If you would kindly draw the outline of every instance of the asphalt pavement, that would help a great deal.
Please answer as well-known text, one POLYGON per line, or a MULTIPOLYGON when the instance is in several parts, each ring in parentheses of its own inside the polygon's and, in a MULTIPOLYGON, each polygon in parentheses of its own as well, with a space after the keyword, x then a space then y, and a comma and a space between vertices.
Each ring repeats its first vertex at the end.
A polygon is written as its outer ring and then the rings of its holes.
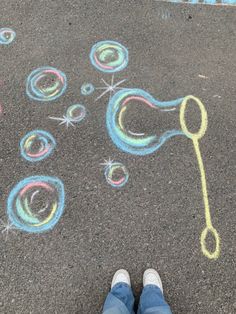
MULTIPOLYGON (((152 1, 118 1, 54 0, 26 1, 1 0, 0 28, 10 27, 16 34, 10 44, 0 44, 0 214, 1 221, 0 246, 0 313, 65 314, 69 313, 96 314, 100 312, 114 272, 121 267, 130 271, 136 300, 142 289, 142 273, 147 268, 152 267, 158 270, 163 281, 165 296, 175 314, 232 314, 236 312, 235 291, 235 197, 236 39, 236 7, 181 4, 152 1), (162 135, 171 130, 181 130, 179 107, 170 111, 158 111, 148 105, 141 106, 137 99, 125 117, 125 130, 135 130, 136 135, 128 134, 132 139, 125 152, 109 134, 106 115, 109 99, 122 88, 133 88, 145 91, 159 101, 170 101, 192 94, 202 101, 208 114, 208 125, 205 135, 198 141, 205 169, 212 223, 220 238, 219 257, 211 259, 202 253, 200 235, 206 224, 199 169, 192 139, 178 135, 168 138, 161 147, 144 155, 137 155, 136 137, 162 135), (56 177, 64 187, 65 199, 55 196, 60 216, 49 224, 50 217, 44 216, 48 203, 42 208, 42 199, 37 200, 42 212, 34 217, 43 221, 28 229, 29 218, 16 204, 17 185, 20 181, 22 194, 26 178, 40 176, 41 183, 48 177, 56 177), (120 43, 125 49, 124 68, 114 73, 104 66, 102 71, 90 59, 91 48, 96 43, 108 40, 120 43), (60 78, 54 97, 48 89, 48 101, 42 101, 27 79, 32 71, 44 67, 52 67, 62 71, 55 74, 60 78), (32 130, 43 130, 52 135, 55 143, 49 139, 52 150, 42 161, 28 152, 28 160, 19 148, 22 138, 32 130), (68 107, 74 104, 83 104, 80 123, 65 118, 68 107), (111 165, 100 165, 110 160, 124 164, 112 178, 111 165), (91 95, 83 95, 80 88, 85 83, 91 83, 91 95), (113 80, 120 85, 114 90, 103 89, 113 80), (126 152, 135 146, 133 153, 126 152)), ((200 122, 199 109, 188 110, 188 125, 192 132, 197 132, 200 122)), ((214 239, 207 236, 207 245, 214 252, 214 239)), ((37 191, 33 186, 32 202, 40 188, 46 188, 42 183, 37 191)), ((45 151, 36 145, 32 148, 43 155, 45 151)), ((56 192, 63 193, 57 185, 56 192)), ((116 120, 116 128, 120 121, 116 120)))

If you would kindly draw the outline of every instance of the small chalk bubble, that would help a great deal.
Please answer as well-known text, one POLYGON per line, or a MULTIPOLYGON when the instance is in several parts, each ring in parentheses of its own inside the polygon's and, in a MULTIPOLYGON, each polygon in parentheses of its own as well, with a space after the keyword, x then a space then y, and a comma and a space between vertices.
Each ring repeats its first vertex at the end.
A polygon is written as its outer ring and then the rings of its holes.
POLYGON ((119 188, 124 186, 128 181, 129 177, 129 174, 127 169, 122 163, 118 162, 112 162, 105 167, 105 171, 104 173, 107 183, 111 185, 113 187, 119 188))
POLYGON ((85 107, 83 105, 79 104, 76 104, 69 106, 66 112, 66 116, 70 122, 71 121, 73 123, 78 123, 82 121, 85 117, 87 112, 85 107))
POLYGON ((13 42, 16 36, 15 30, 14 32, 12 29, 8 28, 0 28, 0 44, 5 45, 7 45, 13 42))
POLYGON ((84 83, 81 87, 81 94, 85 96, 90 95, 94 92, 95 88, 93 84, 89 83, 84 83))

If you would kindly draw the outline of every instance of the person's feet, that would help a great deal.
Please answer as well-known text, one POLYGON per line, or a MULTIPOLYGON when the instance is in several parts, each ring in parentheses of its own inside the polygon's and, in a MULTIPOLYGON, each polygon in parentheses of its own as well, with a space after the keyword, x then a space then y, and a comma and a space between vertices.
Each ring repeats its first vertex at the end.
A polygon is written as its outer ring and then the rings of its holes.
POLYGON ((114 274, 111 286, 111 288, 118 283, 125 283, 129 285, 130 287, 131 285, 131 283, 129 274, 126 270, 122 269, 119 270, 115 272, 117 273, 114 274))
POLYGON ((157 271, 153 269, 148 269, 144 272, 143 277, 143 285, 144 287, 148 285, 154 285, 159 287, 163 294, 163 288, 161 279, 157 271))

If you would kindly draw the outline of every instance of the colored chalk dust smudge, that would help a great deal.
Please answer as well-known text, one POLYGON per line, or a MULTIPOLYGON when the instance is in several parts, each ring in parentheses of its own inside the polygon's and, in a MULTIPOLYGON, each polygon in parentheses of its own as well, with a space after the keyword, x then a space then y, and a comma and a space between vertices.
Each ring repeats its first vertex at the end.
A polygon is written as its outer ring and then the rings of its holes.
POLYGON ((89 83, 84 83, 81 87, 81 94, 85 96, 90 95, 94 92, 95 88, 93 84, 89 83))
POLYGON ((64 186, 61 180, 55 177, 43 176, 33 176, 24 179, 17 184, 10 192, 7 202, 7 212, 9 220, 15 227, 21 230, 32 233, 40 233, 52 229, 58 222, 64 210, 64 186))
POLYGON ((117 42, 108 40, 106 41, 101 41, 95 44, 92 48, 90 54, 90 60, 93 66, 97 69, 103 72, 108 73, 113 73, 118 72, 122 70, 127 67, 129 58, 128 57, 128 50, 121 44, 117 42))
POLYGON ((0 44, 5 45, 7 45, 13 42, 16 36, 16 34, 12 29, 8 28, 0 28, 0 44))
POLYGON ((21 140, 20 143, 20 150, 22 157, 31 162, 35 162, 40 161, 46 158, 51 154, 54 149, 56 145, 56 142, 53 136, 48 132, 41 130, 33 130, 25 135, 21 140))
POLYGON ((122 187, 127 183, 129 178, 129 174, 127 169, 122 163, 116 162, 112 162, 111 164, 105 167, 105 176, 107 183, 111 185, 113 187, 118 187, 116 188, 122 187))
POLYGON ((137 155, 146 155, 152 153, 157 150, 170 138, 177 135, 184 135, 183 131, 181 130, 172 129, 168 130, 161 135, 140 133, 138 132, 133 132, 126 127, 124 123, 124 117, 127 112, 127 108, 132 105, 132 102, 137 102, 144 106, 147 106, 154 109, 165 111, 169 111, 174 109, 181 104, 183 98, 170 101, 159 101, 143 90, 139 89, 123 89, 114 94, 111 98, 107 107, 106 122, 108 132, 112 140, 117 147, 126 152, 137 155))
POLYGON ((86 114, 86 109, 83 105, 79 104, 76 104, 69 106, 66 112, 66 116, 70 122, 71 121, 73 123, 78 123, 80 122, 85 118, 86 114))
POLYGON ((65 92, 67 85, 67 79, 65 74, 61 71, 55 68, 51 67, 42 67, 36 69, 31 72, 27 79, 26 86, 26 92, 29 97, 34 100, 45 102, 54 100, 61 96, 65 92))

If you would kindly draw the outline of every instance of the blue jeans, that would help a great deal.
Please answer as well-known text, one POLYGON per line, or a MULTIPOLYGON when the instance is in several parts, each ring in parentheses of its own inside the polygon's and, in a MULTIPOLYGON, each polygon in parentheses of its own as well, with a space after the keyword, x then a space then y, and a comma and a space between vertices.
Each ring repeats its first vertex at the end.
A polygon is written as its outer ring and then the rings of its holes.
MULTIPOLYGON (((131 288, 127 284, 123 283, 117 283, 111 290, 108 295, 105 302, 103 309, 103 314, 134 314, 133 308, 134 304, 134 297, 131 288)), ((140 302, 138 312, 138 314, 172 314, 170 308, 166 302, 163 295, 161 291, 157 286, 153 285, 146 285, 143 290, 140 298, 140 302)))

